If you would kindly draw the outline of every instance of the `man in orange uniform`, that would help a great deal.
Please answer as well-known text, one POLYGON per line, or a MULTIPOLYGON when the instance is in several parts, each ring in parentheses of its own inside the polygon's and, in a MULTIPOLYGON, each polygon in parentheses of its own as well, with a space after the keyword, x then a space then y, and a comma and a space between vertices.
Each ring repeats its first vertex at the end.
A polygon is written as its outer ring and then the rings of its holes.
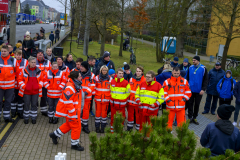
POLYGON ((95 75, 92 73, 91 72, 88 62, 85 61, 81 63, 81 67, 80 67, 82 79, 82 85, 83 91, 85 95, 85 98, 83 112, 81 119, 81 122, 83 126, 83 131, 88 134, 91 132, 89 131, 88 127, 89 113, 90 107, 92 96, 92 92, 94 91, 95 85, 95 75))
POLYGON ((170 112, 168 120, 168 127, 172 128, 172 126, 174 119, 176 113, 177 125, 178 126, 180 126, 182 122, 184 122, 186 121, 185 114, 185 105, 186 101, 190 99, 191 95, 191 91, 189 87, 188 81, 180 76, 180 69, 177 67, 175 67, 172 72, 172 77, 166 80, 165 81, 163 85, 164 89, 164 95, 166 102, 166 109, 169 110, 170 110, 170 112))
POLYGON ((82 151, 85 149, 79 144, 79 140, 81 132, 81 123, 80 118, 81 112, 81 108, 83 108, 84 102, 84 94, 81 85, 81 75, 80 73, 76 71, 72 71, 69 76, 69 80, 66 85, 61 96, 57 105, 55 116, 58 117, 64 117, 66 118, 66 122, 59 127, 58 129, 48 135, 52 138, 52 142, 55 144, 58 144, 58 139, 64 134, 65 134, 71 130, 71 149, 78 150, 78 151, 82 151))
POLYGON ((83 59, 81 58, 77 58, 76 63, 76 67, 71 70, 72 71, 79 71, 80 73, 80 68, 81 64, 83 61, 83 59))
POLYGON ((49 123, 57 124, 58 122, 58 118, 56 117, 53 119, 54 114, 56 110, 56 106, 62 93, 62 89, 65 87, 66 79, 65 75, 63 75, 63 72, 58 69, 58 65, 57 62, 53 62, 52 65, 52 69, 47 72, 46 77, 44 77, 44 86, 47 90, 48 101, 49 107, 48 111, 49 123))
POLYGON ((112 79, 108 74, 108 67, 105 65, 104 65, 100 68, 100 72, 99 75, 95 77, 96 85, 95 92, 96 90, 95 102, 95 106, 96 112, 95 121, 96 133, 103 133, 107 123, 107 112, 109 104, 110 98, 110 84, 112 80, 112 79), (100 123, 101 125, 101 131, 100 128, 100 123))
POLYGON ((142 125, 147 122, 150 123, 150 116, 157 116, 158 110, 159 110, 159 106, 164 102, 164 91, 160 83, 159 83, 154 80, 155 78, 155 73, 152 71, 148 71, 146 74, 146 82, 142 82, 136 91, 135 97, 136 99, 137 104, 139 104, 139 113, 141 118, 140 123, 140 130, 142 129, 142 125))
POLYGON ((61 70, 67 79, 69 78, 67 78, 70 73, 70 71, 68 67, 63 63, 63 57, 59 56, 61 57, 57 57, 57 61, 59 69, 60 70, 61 70))
MULTIPOLYGON (((42 72, 43 76, 44 77, 47 72, 47 71, 51 69, 51 64, 49 60, 45 59, 44 58, 44 51, 39 49, 37 54, 37 58, 36 65, 42 72)), ((47 89, 43 87, 42 90, 42 95, 40 103, 40 108, 42 115, 47 116, 47 110, 48 112, 47 105, 47 89)))
POLYGON ((123 78, 124 73, 123 69, 119 68, 118 70, 117 68, 117 78, 114 78, 111 82, 110 91, 111 89, 111 97, 110 101, 111 109, 111 130, 112 134, 114 131, 113 124, 114 116, 116 113, 118 111, 122 113, 123 117, 125 117, 125 109, 127 102, 127 100, 130 94, 130 86, 127 81, 123 78))
POLYGON ((19 74, 21 70, 25 69, 28 64, 28 62, 27 60, 22 58, 22 50, 17 49, 14 54, 17 61, 16 72, 15 71, 16 75, 15 87, 14 94, 14 98, 11 103, 11 115, 13 119, 16 115, 16 111, 17 112, 20 119, 23 119, 23 104, 24 106, 23 98, 18 95, 18 94, 20 87, 18 83, 19 74))
POLYGON ((136 72, 130 80, 129 82, 130 84, 131 92, 128 101, 127 109, 128 111, 128 116, 127 131, 129 131, 133 129, 134 119, 134 113, 135 111, 136 123, 136 130, 139 130, 140 128, 140 120, 139 109, 138 104, 134 101, 136 101, 135 97, 136 91, 138 87, 142 82, 146 81, 146 80, 143 74, 144 69, 143 68, 139 66, 138 68, 137 66, 136 72))
POLYGON ((0 63, 0 116, 2 112, 2 109, 3 97, 5 97, 5 99, 3 111, 3 115, 5 122, 14 122, 10 115, 12 97, 14 94, 15 80, 16 64, 16 59, 10 56, 9 51, 7 46, 2 46, 1 50, 0 63))

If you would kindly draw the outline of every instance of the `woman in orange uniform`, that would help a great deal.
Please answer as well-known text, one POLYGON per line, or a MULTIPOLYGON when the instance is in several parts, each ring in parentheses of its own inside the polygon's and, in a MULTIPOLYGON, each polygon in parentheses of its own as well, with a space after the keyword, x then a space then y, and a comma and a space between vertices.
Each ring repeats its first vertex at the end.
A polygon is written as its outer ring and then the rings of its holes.
POLYGON ((81 108, 83 108, 84 104, 84 94, 82 90, 81 74, 77 71, 72 71, 68 77, 69 77, 69 81, 67 82, 66 86, 63 91, 56 108, 56 111, 55 116, 58 117, 64 117, 66 118, 66 122, 59 127, 58 129, 48 135, 52 138, 52 143, 57 144, 58 143, 58 139, 64 134, 65 134, 71 130, 72 130, 71 135, 71 149, 78 150, 78 151, 82 151, 85 149, 79 144, 79 140, 81 132, 81 119, 80 121, 81 108))
POLYGON ((146 80, 143 74, 144 69, 140 66, 138 68, 137 66, 136 72, 130 80, 130 82, 129 80, 131 90, 130 95, 128 101, 127 109, 128 111, 128 116, 127 131, 129 131, 133 129, 134 119, 134 113, 135 111, 136 123, 136 130, 139 130, 140 128, 140 111, 138 105, 135 101, 136 101, 135 97, 136 91, 138 87, 142 82, 146 81, 146 80))
POLYGON ((107 121, 107 112, 109 104, 110 98, 110 84, 112 79, 108 74, 108 67, 105 65, 103 65, 100 69, 100 73, 99 75, 95 77, 96 85, 96 89, 95 87, 96 92, 95 97, 95 107, 96 111, 95 120, 96 133, 104 133, 104 128, 106 127, 107 121), (100 128, 100 123, 101 125, 101 131, 100 128))

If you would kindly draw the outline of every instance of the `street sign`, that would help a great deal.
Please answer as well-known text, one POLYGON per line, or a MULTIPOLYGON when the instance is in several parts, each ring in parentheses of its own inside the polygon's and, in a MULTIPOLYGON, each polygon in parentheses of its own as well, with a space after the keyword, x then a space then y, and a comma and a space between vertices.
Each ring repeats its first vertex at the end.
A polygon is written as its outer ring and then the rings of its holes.
POLYGON ((64 19, 64 13, 60 13, 60 19, 64 19))
POLYGON ((8 0, 0 0, 0 13, 8 13, 8 0))

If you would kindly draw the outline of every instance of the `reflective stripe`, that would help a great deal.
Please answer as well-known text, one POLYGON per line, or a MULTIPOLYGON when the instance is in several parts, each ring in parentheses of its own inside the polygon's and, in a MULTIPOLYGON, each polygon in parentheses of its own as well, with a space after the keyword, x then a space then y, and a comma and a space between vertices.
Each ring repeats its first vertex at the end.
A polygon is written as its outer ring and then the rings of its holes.
POLYGON ((191 93, 191 91, 185 91, 185 93, 191 93))
POLYGON ((169 99, 169 96, 168 96, 164 98, 166 99, 165 100, 169 99))
POLYGON ((156 102, 159 107, 160 104, 157 100, 156 102))
POLYGON ((111 93, 122 94, 126 94, 126 92, 113 91, 111 91, 111 93))
POLYGON ((185 78, 184 80, 184 85, 186 85, 186 81, 187 82, 185 78))
POLYGON ((164 94, 168 94, 168 92, 164 92, 164 94))
POLYGON ((111 99, 110 101, 111 103, 116 104, 124 105, 128 102, 118 102, 114 101, 114 103, 111 99))
POLYGON ((131 90, 130 92, 135 94, 136 92, 137 91, 133 91, 131 90))
POLYGON ((22 93, 19 89, 19 93, 23 95, 23 91, 22 93))
POLYGON ((140 95, 140 97, 146 97, 156 99, 158 98, 153 96, 147 95, 140 95))
POLYGON ((142 106, 142 109, 147 109, 153 111, 154 111, 159 109, 159 107, 153 108, 146 106, 142 106))
POLYGON ((74 102, 72 100, 68 101, 65 101, 61 99, 59 99, 59 101, 65 104, 69 104, 74 102))
POLYGON ((71 86, 67 86, 66 89, 68 88, 71 89, 75 94, 75 91, 71 86))
POLYGON ((48 83, 45 87, 45 88, 49 87, 49 85, 48 83))
MULTIPOLYGON (((175 109, 175 106, 170 106, 166 105, 166 107, 171 109, 175 109)), ((185 106, 176 106, 177 109, 181 108, 185 108, 185 106)))
POLYGON ((127 100, 129 103, 137 104, 135 101, 127 100))
POLYGON ((110 91, 110 89, 104 89, 96 88, 97 91, 110 91))
POLYGON ((171 97, 175 97, 184 96, 184 94, 170 94, 167 96, 171 97))
POLYGON ((188 101, 189 99, 189 97, 185 95, 184 96, 188 101))
POLYGON ((68 110, 69 113, 73 113, 75 110, 75 108, 71 110, 68 110))
POLYGON ((14 84, 10 84, 12 85, 0 85, 0 87, 4 87, 2 88, 7 87, 12 87, 16 85, 14 84))
POLYGON ((58 94, 53 94, 47 93, 47 95, 52 96, 61 96, 62 93, 58 94))
POLYGON ((87 89, 91 94, 92 90, 91 89, 85 86, 82 86, 83 89, 87 89))
POLYGON ((48 90, 48 92, 62 92, 59 90, 48 90))
POLYGON ((166 79, 165 81, 166 85, 168 85, 168 81, 166 79))
POLYGON ((56 111, 56 114, 63 116, 65 116, 65 118, 68 114, 63 113, 56 111))

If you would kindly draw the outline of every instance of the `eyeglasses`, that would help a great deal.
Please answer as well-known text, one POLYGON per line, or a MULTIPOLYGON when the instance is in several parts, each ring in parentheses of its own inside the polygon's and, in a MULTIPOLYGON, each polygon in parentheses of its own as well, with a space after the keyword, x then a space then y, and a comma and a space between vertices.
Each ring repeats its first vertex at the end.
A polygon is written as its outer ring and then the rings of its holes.
POLYGON ((153 77, 146 76, 147 79, 148 77, 148 79, 153 77))

